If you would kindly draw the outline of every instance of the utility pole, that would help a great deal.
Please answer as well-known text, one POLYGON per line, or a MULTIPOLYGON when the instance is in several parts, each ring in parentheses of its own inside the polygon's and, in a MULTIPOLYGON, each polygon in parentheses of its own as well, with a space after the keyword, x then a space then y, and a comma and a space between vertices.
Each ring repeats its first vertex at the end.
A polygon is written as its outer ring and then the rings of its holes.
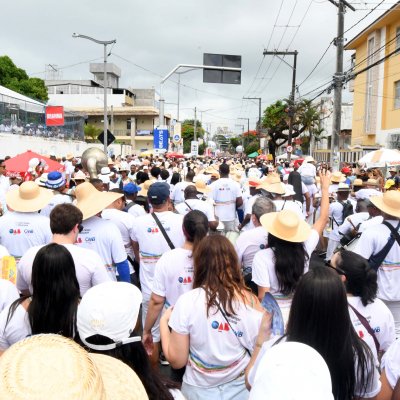
MULTIPOLYGON (((249 124, 250 118, 241 117, 237 119, 243 120, 247 120, 247 129, 248 127, 247 132, 249 132, 249 124)), ((240 126, 242 125, 237 125, 240 126)))
POLYGON ((243 97, 243 99, 254 100, 258 100, 259 106, 259 122, 257 126, 257 131, 259 139, 260 139, 261 135, 261 102, 262 98, 258 97, 243 97))
POLYGON ((195 107, 194 110, 194 117, 195 115, 194 120, 194 141, 198 140, 197 139, 197 107, 195 107))
POLYGON ((343 68, 344 37, 344 17, 346 10, 346 6, 355 12, 355 8, 349 4, 346 0, 328 0, 338 8, 338 28, 337 30, 338 34, 334 41, 336 48, 336 71, 334 77, 334 96, 333 119, 331 150, 331 155, 330 160, 333 171, 339 171, 340 163, 339 141, 341 129, 341 118, 342 96, 342 89, 344 81, 343 68))
MULTIPOLYGON (((289 150, 292 146, 293 125, 295 112, 295 101, 296 79, 297 61, 298 51, 296 50, 294 51, 264 51, 262 55, 274 55, 279 58, 292 69, 293 73, 292 74, 292 85, 290 97, 289 113, 289 122, 288 145, 289 150), (294 59, 293 66, 287 63, 284 59, 278 56, 284 56, 286 55, 293 55, 294 59)), ((287 151, 288 162, 290 161, 291 155, 291 151, 287 151)))

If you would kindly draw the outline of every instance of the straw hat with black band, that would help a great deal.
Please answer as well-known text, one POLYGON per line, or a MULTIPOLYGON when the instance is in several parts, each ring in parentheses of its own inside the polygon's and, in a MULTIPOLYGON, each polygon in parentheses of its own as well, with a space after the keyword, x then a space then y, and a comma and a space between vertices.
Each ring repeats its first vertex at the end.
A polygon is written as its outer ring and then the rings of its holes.
POLYGON ((272 235, 280 239, 291 242, 300 243, 306 241, 309 237, 311 233, 311 227, 294 212, 290 210, 281 210, 283 211, 264 214, 260 219, 261 225, 272 235))
POLYGON ((81 211, 83 215, 83 221, 99 213, 119 198, 123 197, 123 193, 107 192, 101 192, 96 189, 92 184, 88 182, 81 183, 83 184, 78 185, 75 191, 75 194, 77 202, 77 206, 81 211))
POLYGON ((369 199, 373 204, 376 207, 384 213, 397 218, 400 218, 400 192, 396 191, 387 191, 381 196, 371 196, 369 199))
POLYGON ((87 353, 84 349, 73 341, 60 335, 47 334, 33 336, 18 342, 9 348, 0 358, 0 398, 11 400, 35 400, 39 399, 52 400, 70 400, 74 399, 87 400, 144 400, 148 398, 142 383, 133 370, 121 361, 105 355, 87 353))
POLYGON ((21 212, 36 212, 45 207, 50 201, 53 196, 53 192, 49 190, 45 189, 41 187, 36 183, 32 181, 28 181, 22 183, 17 190, 10 191, 6 193, 6 202, 8 207, 14 211, 21 212))
POLYGON ((271 176, 271 178, 268 178, 259 185, 258 184, 257 189, 262 189, 270 193, 272 193, 282 195, 285 193, 285 185, 281 182, 279 177, 277 176, 271 176))

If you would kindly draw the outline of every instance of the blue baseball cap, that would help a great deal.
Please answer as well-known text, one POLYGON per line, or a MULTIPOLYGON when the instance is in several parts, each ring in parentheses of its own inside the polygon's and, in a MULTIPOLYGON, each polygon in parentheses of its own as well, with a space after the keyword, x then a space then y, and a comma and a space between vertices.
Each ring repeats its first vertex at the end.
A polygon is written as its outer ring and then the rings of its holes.
POLYGON ((150 203, 153 204, 158 205, 163 203, 168 199, 170 195, 170 191, 169 184, 165 182, 155 182, 150 186, 148 191, 148 195, 147 195, 150 203))
POLYGON ((141 189, 141 187, 136 185, 133 183, 129 183, 123 187, 123 192, 127 194, 133 194, 138 193, 141 189))

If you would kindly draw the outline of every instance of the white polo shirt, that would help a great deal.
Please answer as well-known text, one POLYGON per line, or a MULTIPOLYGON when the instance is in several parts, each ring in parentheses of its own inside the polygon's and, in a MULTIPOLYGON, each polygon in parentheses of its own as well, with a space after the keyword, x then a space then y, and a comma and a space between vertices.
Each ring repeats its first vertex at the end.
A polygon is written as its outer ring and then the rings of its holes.
POLYGON ((54 208, 56 205, 63 204, 72 204, 74 199, 72 196, 65 194, 57 193, 59 194, 54 195, 50 201, 47 206, 46 206, 40 211, 40 215, 44 216, 49 217, 51 212, 54 208))
POLYGON ((241 196, 241 189, 239 183, 229 178, 221 178, 216 181, 210 185, 212 190, 209 197, 213 199, 215 203, 215 213, 221 222, 228 221, 234 221, 236 218, 236 199, 241 196))

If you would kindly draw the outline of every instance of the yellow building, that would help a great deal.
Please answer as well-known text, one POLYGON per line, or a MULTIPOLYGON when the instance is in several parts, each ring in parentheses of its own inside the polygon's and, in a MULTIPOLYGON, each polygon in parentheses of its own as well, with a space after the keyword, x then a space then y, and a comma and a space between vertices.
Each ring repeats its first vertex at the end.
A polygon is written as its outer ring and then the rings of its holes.
POLYGON ((345 46, 345 50, 355 50, 352 59, 353 73, 358 74, 350 84, 349 90, 354 92, 354 102, 352 122, 352 145, 371 146, 378 145, 397 149, 400 145, 400 2, 397 2, 394 6, 379 17, 345 46), (375 63, 376 65, 364 71, 362 71, 375 63), (390 54, 395 51, 399 48, 399 53, 390 54))

